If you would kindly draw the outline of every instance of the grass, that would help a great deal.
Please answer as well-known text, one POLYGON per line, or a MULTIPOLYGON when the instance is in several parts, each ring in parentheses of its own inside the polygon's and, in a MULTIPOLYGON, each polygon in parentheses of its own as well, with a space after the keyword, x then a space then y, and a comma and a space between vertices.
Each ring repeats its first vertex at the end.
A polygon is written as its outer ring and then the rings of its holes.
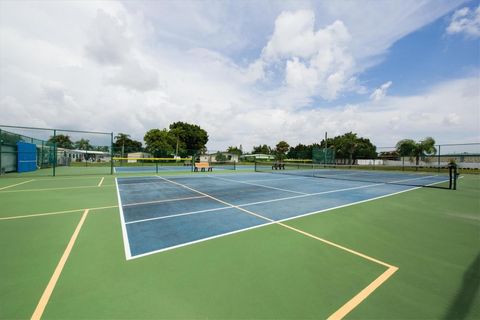
MULTIPOLYGON (((315 319, 326 318, 385 271, 384 267, 276 225, 261 228, 129 261, 125 258, 113 176, 106 175, 101 187, 97 187, 102 176, 88 176, 47 178, 37 177, 32 181, 0 191, 0 218, 50 212, 79 210, 62 214, 6 220, 0 220, 0 241, 2 248, 0 294, 0 319, 6 319, 30 317, 85 208, 104 208, 90 211, 44 313, 44 319, 65 318, 218 318, 225 319, 252 318, 315 319)), ((381 199, 289 221, 288 225, 340 244, 399 267, 395 274, 346 317, 353 319, 480 319, 479 271, 480 209, 480 178, 471 174, 459 181, 459 191, 423 188, 381 199)), ((31 178, 0 179, 0 188, 33 179, 31 178)))

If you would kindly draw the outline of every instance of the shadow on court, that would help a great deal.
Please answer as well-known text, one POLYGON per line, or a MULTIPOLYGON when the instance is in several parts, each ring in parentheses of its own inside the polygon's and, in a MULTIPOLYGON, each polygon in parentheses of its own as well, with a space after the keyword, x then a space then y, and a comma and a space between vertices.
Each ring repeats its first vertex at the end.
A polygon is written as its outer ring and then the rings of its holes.
POLYGON ((444 319, 465 319, 468 315, 471 308, 475 301, 475 298, 478 293, 478 291, 480 284, 480 252, 476 258, 469 267, 464 274, 462 283, 453 302, 451 304, 444 317, 444 319))

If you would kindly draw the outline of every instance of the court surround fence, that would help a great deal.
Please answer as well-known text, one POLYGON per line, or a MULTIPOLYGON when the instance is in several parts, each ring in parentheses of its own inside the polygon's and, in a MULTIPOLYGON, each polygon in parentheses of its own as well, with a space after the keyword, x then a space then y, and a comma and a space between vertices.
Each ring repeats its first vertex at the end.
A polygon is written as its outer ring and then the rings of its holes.
POLYGON ((114 133, 91 131, 42 128, 0 125, 0 177, 28 177, 74 175, 108 175, 126 173, 158 173, 166 170, 184 172, 194 171, 196 162, 207 162, 212 169, 235 170, 238 162, 238 155, 222 151, 176 149, 168 150, 159 150, 156 155, 144 151, 138 152, 126 152, 125 148, 114 144, 114 133), (26 170, 21 169, 28 165, 30 169, 26 170))
MULTIPOLYGON (((419 171, 430 172, 448 172, 449 164, 455 163, 460 173, 480 173, 480 143, 463 143, 459 144, 439 144, 435 146, 436 150, 435 154, 421 156, 418 160, 414 157, 410 156, 400 156, 396 150, 396 147, 376 147, 376 157, 361 157, 353 155, 352 159, 344 158, 335 158, 335 152, 328 149, 326 153, 320 149, 314 150, 312 160, 300 159, 286 159, 281 162, 288 163, 308 163, 323 164, 327 166, 337 166, 341 168, 375 170, 419 171)), ((274 163, 278 161, 274 159, 256 159, 259 161, 274 163)))
MULTIPOLYGON (((0 176, 15 177, 100 174, 107 175, 116 173, 129 172, 129 170, 116 170, 120 168, 144 168, 146 172, 155 172, 176 167, 185 171, 194 170, 194 162, 208 162, 211 167, 230 170, 234 170, 241 159, 238 154, 214 150, 162 150, 163 157, 155 157, 145 152, 131 153, 126 153, 123 148, 115 147, 114 142, 114 133, 90 131, 27 127, 0 125, 0 176), (23 171, 23 164, 34 163, 33 171, 23 171), (18 145, 20 142, 34 146, 29 149, 18 145), (65 136, 69 137, 70 145, 62 140, 65 136)), ((333 150, 322 151, 322 149, 316 150, 314 159, 285 159, 284 162, 317 163, 340 165, 346 165, 355 168, 378 170, 425 171, 447 172, 449 164, 453 162, 457 164, 460 173, 469 172, 480 173, 480 143, 465 143, 461 144, 442 144, 436 145, 436 154, 420 157, 418 163, 414 157, 401 157, 396 151, 396 147, 377 147, 377 158, 364 158, 354 157, 349 165, 350 159, 337 159, 333 150)))
POLYGON ((75 175, 94 174, 113 174, 113 133, 75 130, 28 127, 0 125, 0 176, 6 176, 10 177, 75 175), (29 171, 22 169, 24 163, 31 163, 29 171))

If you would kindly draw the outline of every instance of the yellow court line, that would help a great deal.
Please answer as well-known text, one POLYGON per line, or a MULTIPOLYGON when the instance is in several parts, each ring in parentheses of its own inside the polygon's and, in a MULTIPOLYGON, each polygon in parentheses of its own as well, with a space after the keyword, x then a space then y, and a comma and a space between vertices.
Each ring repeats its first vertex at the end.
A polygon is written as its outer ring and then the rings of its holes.
POLYGON ((245 212, 251 215, 255 216, 296 232, 306 236, 317 240, 370 261, 379 264, 388 268, 385 272, 371 283, 353 298, 350 300, 328 318, 330 319, 341 319, 358 305, 372 293, 394 273, 399 269, 396 267, 369 256, 359 252, 319 237, 277 221, 253 212, 244 208, 234 205, 195 189, 182 184, 159 176, 160 179, 164 180, 203 195, 216 201, 245 212))
MULTIPOLYGON (((47 191, 60 190, 78 189, 91 188, 96 188, 99 186, 97 185, 93 186, 84 186, 64 187, 48 188, 36 189, 32 189, 14 190, 0 191, 0 194, 5 193, 9 193, 28 192, 47 191)), ((103 185, 103 187, 113 187, 116 185, 103 185)))
MULTIPOLYGON (((85 210, 87 210, 83 208, 81 209, 75 209, 62 211, 52 212, 43 213, 26 215, 17 216, 1 217, 0 216, 0 221, 3 220, 12 220, 16 219, 29 218, 42 216, 55 215, 67 213, 80 212, 85 210)), ((92 208, 89 208, 90 211, 98 210, 102 210, 114 208, 118 208, 118 205, 114 205, 112 206, 108 206, 92 208)))
POLYGON ((85 210, 71 238, 57 266, 48 284, 43 293, 33 314, 31 318, 32 320, 36 320, 41 318, 47 304, 58 280, 61 274, 67 260, 85 220, 88 214, 89 209, 85 209, 85 210))
POLYGON ((34 179, 33 179, 19 183, 7 186, 0 188, 0 190, 2 190, 13 187, 24 184, 34 181, 34 179))
POLYGON ((105 178, 106 177, 102 177, 98 185, 98 187, 101 187, 102 184, 105 178))
POLYGON ((375 263, 379 264, 388 268, 394 267, 391 265, 374 258, 356 251, 340 245, 330 241, 316 236, 301 230, 285 224, 280 222, 277 223, 277 224, 294 231, 302 234, 308 237, 312 238, 330 245, 342 250, 358 256, 375 263))
POLYGON ((328 318, 328 320, 335 320, 343 318, 356 307, 381 285, 391 277, 399 268, 393 266, 389 268, 376 279, 346 303, 328 318))

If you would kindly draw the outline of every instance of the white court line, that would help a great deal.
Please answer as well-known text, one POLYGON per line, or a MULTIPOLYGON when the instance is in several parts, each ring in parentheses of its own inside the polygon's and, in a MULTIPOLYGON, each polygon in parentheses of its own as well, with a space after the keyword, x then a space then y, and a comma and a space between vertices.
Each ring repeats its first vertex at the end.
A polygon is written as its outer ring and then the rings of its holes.
MULTIPOLYGON (((279 176, 279 178, 271 179, 252 179, 242 180, 240 181, 251 182, 255 182, 272 181, 280 181, 289 180, 304 179, 309 177, 299 176, 292 177, 286 178, 281 177, 283 176, 279 176)), ((235 181, 237 181, 236 179, 235 181)))
POLYGON ((115 178, 116 187, 119 206, 119 210, 122 228, 122 233, 124 245, 125 255, 127 260, 128 260, 132 257, 131 254, 131 250, 128 238, 123 210, 123 207, 121 198, 119 190, 117 178, 115 178))
POLYGON ((238 205, 241 207, 249 206, 259 204, 268 203, 287 200, 301 198, 312 196, 341 192, 353 190, 366 188, 383 185, 383 183, 381 184, 374 184, 364 185, 356 187, 346 188, 340 189, 336 189, 314 193, 302 195, 287 197, 283 198, 273 199, 261 201, 242 204, 238 205))
POLYGON ((34 181, 34 179, 30 179, 32 180, 25 181, 15 184, 7 186, 0 188, 0 190, 2 190, 13 187, 24 184, 34 181))
POLYGON ((137 220, 126 222, 126 224, 132 224, 144 222, 149 221, 160 220, 175 217, 183 216, 201 213, 218 211, 220 210, 231 209, 231 207, 227 206, 228 207, 223 207, 217 208, 194 211, 183 213, 176 214, 165 216, 156 217, 137 220))
MULTIPOLYGON (((127 260, 131 260, 140 258, 154 254, 179 248, 181 247, 188 246, 194 244, 199 243, 210 240, 227 236, 246 231, 274 224, 274 222, 271 222, 262 224, 250 227, 229 232, 218 235, 213 236, 196 240, 189 242, 161 249, 145 253, 133 256, 129 258, 127 258, 127 260)), ((231 209, 231 207, 227 208, 231 209)))
POLYGON ((98 185, 98 187, 101 187, 102 184, 105 178, 106 177, 102 177, 98 185))
MULTIPOLYGON (((388 197, 400 194, 406 192, 419 189, 423 187, 421 186, 417 186, 419 187, 412 187, 409 189, 404 190, 376 197, 363 200, 334 207, 321 210, 314 211, 307 213, 287 218, 279 220, 278 221, 278 222, 282 222, 291 220, 319 213, 321 213, 336 209, 347 207, 354 205, 363 203, 388 197)), ((429 186, 445 182, 446 181, 439 181, 441 182, 437 182, 426 185, 429 186)))
POLYGON ((179 201, 194 199, 205 198, 205 196, 191 196, 193 197, 177 198, 171 199, 157 200, 153 201, 141 202, 125 204, 123 206, 125 207, 141 205, 152 204, 168 202, 179 201))
POLYGON ((230 179, 222 178, 214 176, 207 176, 211 178, 227 181, 230 182, 234 182, 251 185, 276 190, 293 193, 305 195, 307 195, 307 193, 295 191, 274 187, 259 184, 243 181, 239 181, 230 179))

